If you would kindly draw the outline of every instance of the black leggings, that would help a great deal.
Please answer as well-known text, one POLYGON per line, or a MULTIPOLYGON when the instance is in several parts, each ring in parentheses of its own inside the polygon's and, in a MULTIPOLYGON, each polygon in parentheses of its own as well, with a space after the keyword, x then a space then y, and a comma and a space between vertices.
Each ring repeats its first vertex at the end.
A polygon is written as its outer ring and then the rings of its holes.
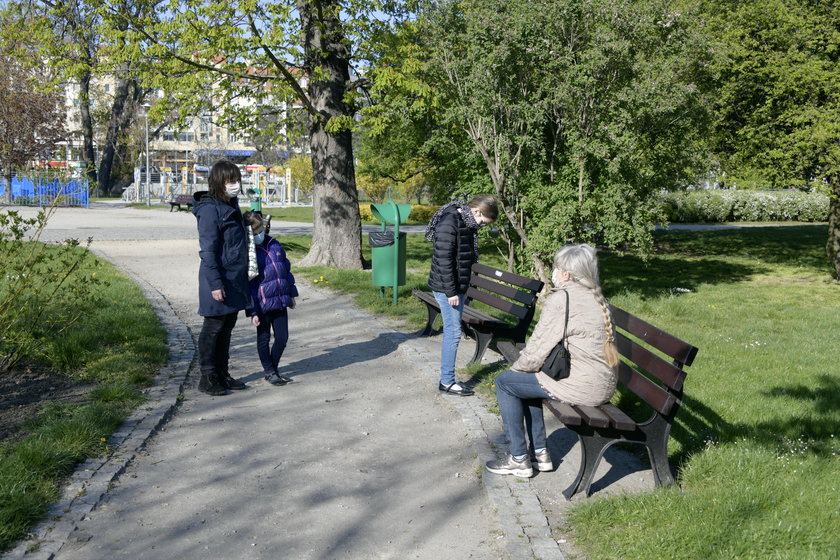
POLYGON ((265 374, 273 373, 277 368, 288 341, 288 318, 286 309, 269 311, 259 316, 260 323, 257 329, 257 351, 265 374), (274 344, 270 346, 271 329, 274 333, 274 344))
POLYGON ((238 311, 227 315, 205 317, 198 341, 199 364, 202 375, 216 375, 223 376, 228 373, 229 355, 231 335, 237 320, 238 311))

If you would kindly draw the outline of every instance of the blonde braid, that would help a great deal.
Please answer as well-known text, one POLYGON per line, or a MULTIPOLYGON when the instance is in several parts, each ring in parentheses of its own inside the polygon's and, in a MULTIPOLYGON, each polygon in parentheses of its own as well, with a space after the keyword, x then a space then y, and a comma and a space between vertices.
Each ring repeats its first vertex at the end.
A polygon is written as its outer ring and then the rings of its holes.
POLYGON ((601 307, 603 318, 604 317, 606 338, 604 342, 604 351, 606 362, 611 368, 615 368, 619 362, 619 356, 615 340, 615 331, 610 312, 600 286, 595 286, 592 290, 598 303, 601 307))

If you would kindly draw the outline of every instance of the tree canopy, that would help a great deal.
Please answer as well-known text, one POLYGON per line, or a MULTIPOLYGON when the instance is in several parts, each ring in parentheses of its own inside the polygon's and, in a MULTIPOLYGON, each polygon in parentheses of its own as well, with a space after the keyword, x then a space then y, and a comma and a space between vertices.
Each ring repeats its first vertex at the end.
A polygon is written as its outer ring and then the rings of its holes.
POLYGON ((411 62, 382 69, 376 78, 393 92, 383 97, 392 103, 393 112, 376 115, 381 122, 400 122, 408 107, 421 118, 433 112, 436 125, 434 133, 425 135, 426 142, 441 143, 435 136, 445 133, 455 145, 461 136, 484 167, 485 180, 473 182, 469 172, 464 174, 471 189, 491 190, 500 199, 509 227, 501 229, 508 242, 511 263, 535 271, 544 280, 549 279, 546 264, 559 246, 569 240, 596 242, 618 249, 644 250, 651 244, 650 227, 660 219, 657 192, 692 183, 701 172, 698 137, 706 120, 704 63, 709 59, 692 12, 678 11, 666 0, 565 2, 513 3, 500 0, 451 0, 424 3, 417 23, 421 30, 410 35, 418 47, 404 46, 403 51, 416 53, 411 62))
POLYGON ((756 176, 775 188, 823 189, 831 196, 827 250, 836 278, 840 279, 840 4, 815 0, 762 0, 758 2, 710 2, 705 4, 717 52, 715 64, 720 80, 716 98, 712 148, 720 160, 723 168, 733 177, 756 176))

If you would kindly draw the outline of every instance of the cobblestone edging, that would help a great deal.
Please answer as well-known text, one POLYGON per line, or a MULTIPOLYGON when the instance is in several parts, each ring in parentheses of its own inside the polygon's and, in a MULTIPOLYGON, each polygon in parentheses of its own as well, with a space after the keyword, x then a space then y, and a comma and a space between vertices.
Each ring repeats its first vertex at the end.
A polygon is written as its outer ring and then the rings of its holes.
MULTIPOLYGON (((510 560, 566 560, 558 542, 551 537, 551 530, 538 498, 529 481, 511 476, 495 476, 482 473, 481 479, 484 490, 497 515, 505 540, 505 550, 510 560)), ((476 454, 477 466, 483 470, 485 462, 501 457, 504 440, 501 418, 489 412, 478 397, 470 398, 441 394, 441 398, 451 405, 459 414, 467 431, 467 437, 476 454), (498 443, 499 452, 491 441, 495 439, 498 443)), ((372 331, 392 340, 412 364, 432 381, 430 387, 435 388, 439 380, 439 353, 429 353, 428 348, 418 336, 399 332, 377 317, 373 317, 372 331)), ((360 322, 371 323, 371 316, 356 307, 348 297, 336 294, 332 296, 335 304, 343 306, 342 312, 360 322)))
POLYGON ((88 459, 80 465, 69 479, 59 500, 50 505, 46 520, 35 526, 29 537, 2 556, 3 560, 29 559, 34 560, 52 560, 71 534, 103 497, 113 481, 120 476, 128 465, 142 450, 149 437, 168 421, 180 402, 178 397, 181 393, 196 350, 189 329, 178 317, 166 298, 146 281, 122 269, 140 288, 146 299, 152 306, 167 334, 169 358, 166 364, 160 369, 153 386, 143 392, 148 400, 137 408, 106 442, 113 452, 106 457, 88 459))

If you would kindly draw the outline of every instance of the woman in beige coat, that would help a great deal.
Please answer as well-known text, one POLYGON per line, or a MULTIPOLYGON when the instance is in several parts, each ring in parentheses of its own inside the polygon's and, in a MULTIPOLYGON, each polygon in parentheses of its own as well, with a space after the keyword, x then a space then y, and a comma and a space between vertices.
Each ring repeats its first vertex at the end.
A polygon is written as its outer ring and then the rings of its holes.
POLYGON ((541 400, 549 398, 572 404, 597 405, 607 402, 615 392, 618 358, 611 316, 600 288, 596 250, 587 244, 564 246, 555 256, 552 277, 553 289, 545 301, 538 324, 516 362, 496 378, 496 393, 509 445, 509 453, 501 460, 487 462, 487 469, 494 473, 529 477, 533 475, 533 465, 541 471, 553 470, 552 460, 546 446, 546 437, 541 400), (564 339, 570 353, 570 372, 567 378, 555 380, 539 370, 554 347, 564 339), (523 427, 527 428, 534 455, 530 459, 523 427), (569 307, 568 322, 566 327, 566 293, 569 307))

